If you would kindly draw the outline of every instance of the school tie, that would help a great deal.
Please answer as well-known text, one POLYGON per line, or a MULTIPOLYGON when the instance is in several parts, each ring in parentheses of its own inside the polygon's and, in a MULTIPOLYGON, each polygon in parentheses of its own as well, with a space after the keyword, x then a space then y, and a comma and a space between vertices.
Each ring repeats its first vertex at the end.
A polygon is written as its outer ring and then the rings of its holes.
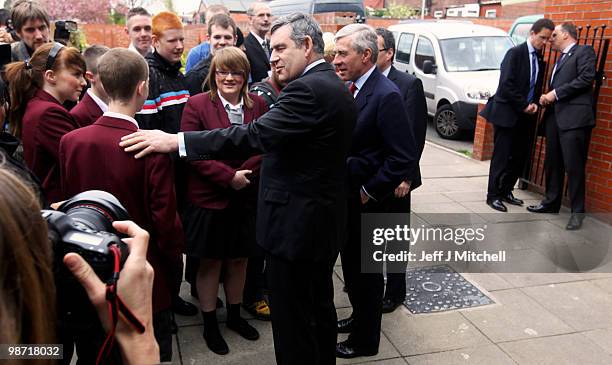
POLYGON ((534 92, 535 94, 535 88, 537 77, 537 54, 535 50, 531 53, 531 72, 530 85, 529 92, 527 98, 527 99, 529 103, 533 102, 534 92))
POLYGON ((242 125, 243 123, 243 115, 242 110, 241 110, 237 108, 231 108, 228 103, 225 108, 227 112, 229 120, 232 125, 242 125))
POLYGON ((262 46, 268 58, 269 60, 270 58, 270 49, 269 42, 266 38, 262 43, 262 46))

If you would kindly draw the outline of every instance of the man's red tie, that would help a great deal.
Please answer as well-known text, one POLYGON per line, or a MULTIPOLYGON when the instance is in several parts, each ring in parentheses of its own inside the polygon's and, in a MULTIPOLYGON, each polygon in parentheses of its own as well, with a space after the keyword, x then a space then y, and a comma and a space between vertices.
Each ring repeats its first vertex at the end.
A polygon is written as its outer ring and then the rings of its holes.
POLYGON ((356 83, 351 83, 349 87, 350 94, 354 96, 355 92, 357 89, 356 85, 354 84, 356 83))

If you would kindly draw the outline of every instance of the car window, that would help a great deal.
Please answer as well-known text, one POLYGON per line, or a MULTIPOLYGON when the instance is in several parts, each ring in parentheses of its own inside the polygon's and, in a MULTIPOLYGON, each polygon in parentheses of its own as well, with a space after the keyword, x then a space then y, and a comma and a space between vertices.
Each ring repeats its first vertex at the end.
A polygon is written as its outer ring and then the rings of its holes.
POLYGON ((513 30, 511 36, 517 45, 518 44, 522 43, 526 40, 529 35, 530 30, 533 24, 525 23, 521 23, 523 24, 517 24, 513 30))
POLYGON ((506 36, 487 36, 483 37, 473 37, 444 39, 440 41, 440 47, 446 71, 451 72, 493 70, 499 69, 504 56, 509 48, 513 46, 511 39, 506 36))
POLYGON ((406 33, 402 33, 400 36, 396 52, 396 61, 408 64, 410 63, 410 58, 412 46, 414 38, 414 34, 406 33))
POLYGON ((432 42, 428 39, 422 36, 419 36, 415 54, 415 64, 419 69, 423 70, 423 64, 425 60, 431 60, 435 65, 435 56, 432 42))

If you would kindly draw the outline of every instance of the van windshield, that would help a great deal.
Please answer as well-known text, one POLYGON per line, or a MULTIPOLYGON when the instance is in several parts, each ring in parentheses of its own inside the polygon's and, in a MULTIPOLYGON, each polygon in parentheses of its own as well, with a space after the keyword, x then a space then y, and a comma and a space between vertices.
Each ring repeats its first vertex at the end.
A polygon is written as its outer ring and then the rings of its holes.
POLYGON ((482 37, 456 38, 440 40, 440 46, 445 67, 447 72, 460 72, 490 70, 499 70, 504 56, 508 49, 514 46, 509 36, 484 36, 482 37))

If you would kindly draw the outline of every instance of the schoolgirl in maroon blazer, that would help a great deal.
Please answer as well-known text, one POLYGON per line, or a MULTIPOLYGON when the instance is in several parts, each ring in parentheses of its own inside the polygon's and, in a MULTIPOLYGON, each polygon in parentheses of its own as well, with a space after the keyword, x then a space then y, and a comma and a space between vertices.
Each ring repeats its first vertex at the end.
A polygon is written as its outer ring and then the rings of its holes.
POLYGON ((66 47, 58 43, 50 43, 37 48, 30 60, 11 63, 6 68, 6 76, 9 86, 11 104, 9 112, 9 120, 12 132, 22 140, 26 165, 40 180, 48 201, 53 202, 63 199, 61 191, 58 152, 61 137, 72 130, 78 128, 78 124, 62 105, 66 101, 77 101, 86 83, 84 77, 86 67, 84 59, 76 48, 66 47))

